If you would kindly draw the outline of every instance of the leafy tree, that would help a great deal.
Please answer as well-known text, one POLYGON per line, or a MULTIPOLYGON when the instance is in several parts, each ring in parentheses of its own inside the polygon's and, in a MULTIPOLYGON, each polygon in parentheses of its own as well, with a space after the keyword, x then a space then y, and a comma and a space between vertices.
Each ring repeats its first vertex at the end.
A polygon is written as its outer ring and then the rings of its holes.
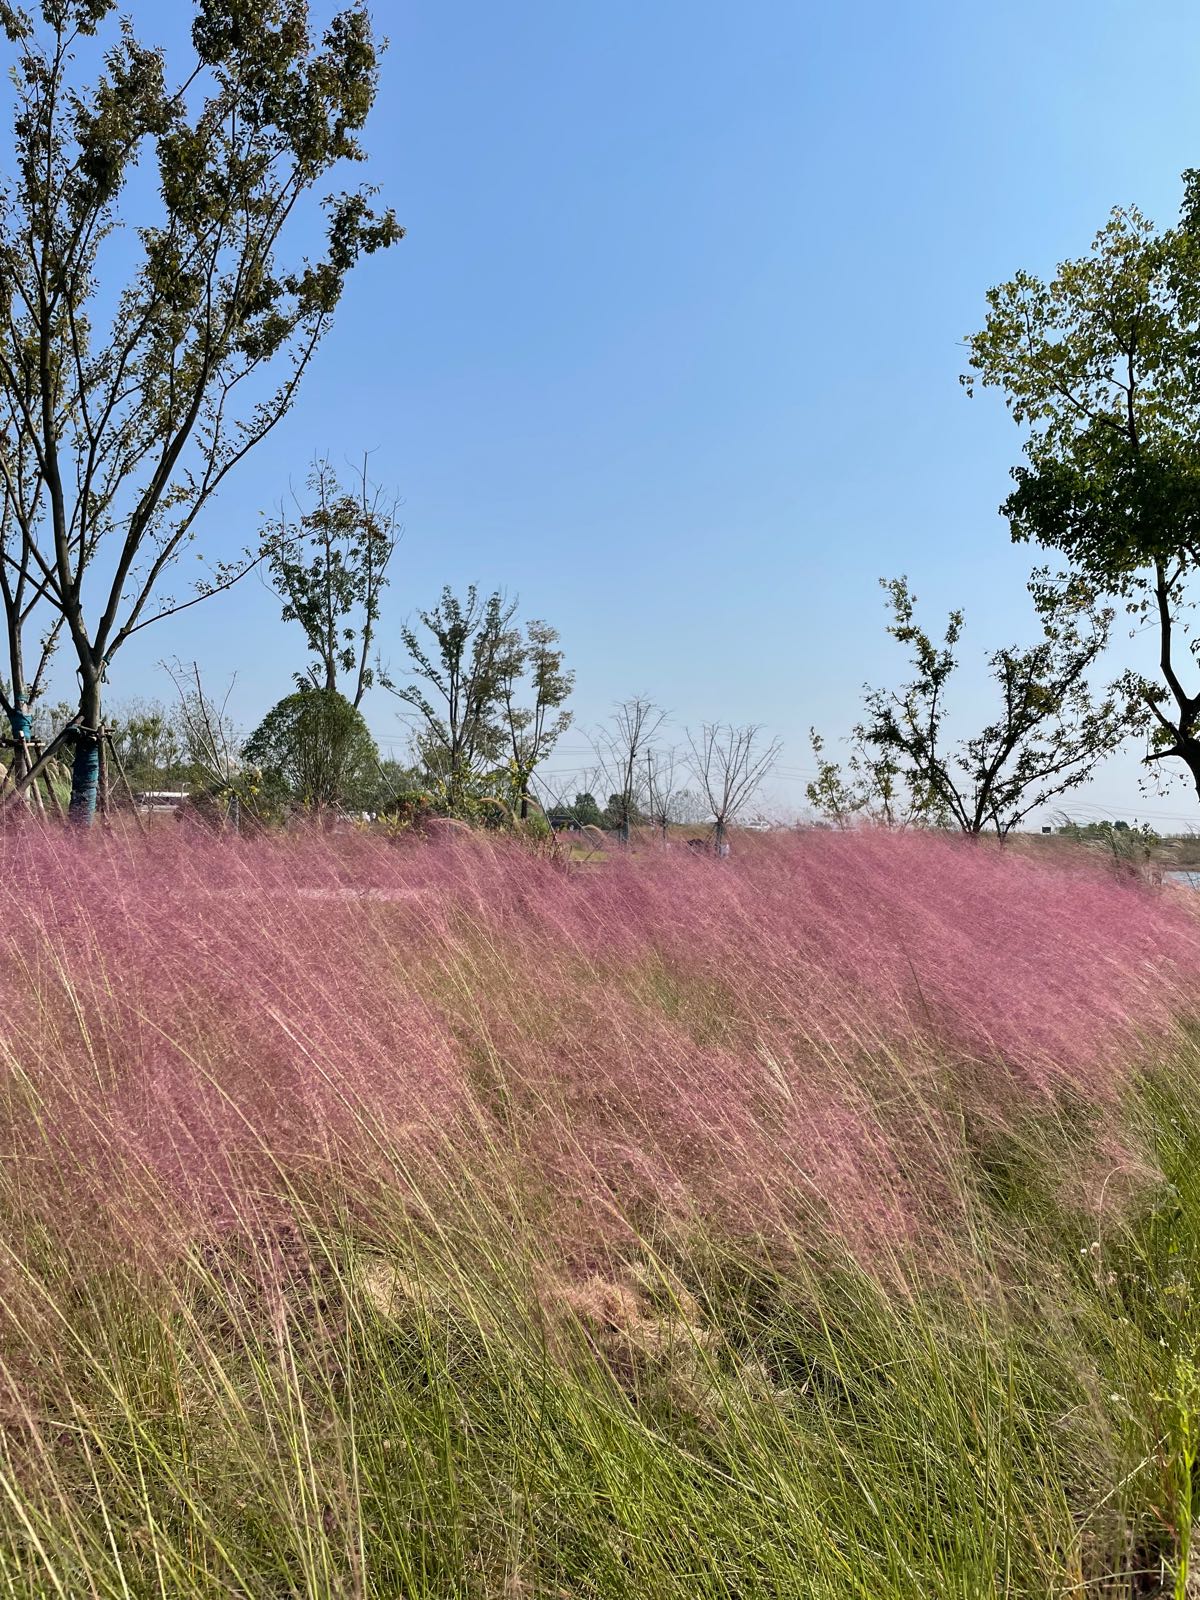
POLYGON ((989 292, 986 326, 971 339, 968 385, 996 386, 1003 392, 1014 420, 1026 430, 1025 463, 1014 470, 1015 488, 1003 505, 1014 540, 1031 540, 1067 559, 1067 571, 1040 575, 1047 605, 1068 617, 1090 593, 1120 600, 1157 642, 1154 680, 1131 674, 1129 681, 1152 732, 1146 761, 1180 760, 1200 794, 1200 691, 1187 680, 1197 643, 1186 639, 1190 584, 1200 559, 1200 384, 1195 355, 1200 345, 1200 173, 1188 171, 1181 223, 1160 233, 1135 208, 1115 209, 1085 256, 1062 263, 1049 281, 1024 272, 989 292))
POLYGON ((613 792, 601 814, 601 826, 606 830, 620 833, 628 841, 632 827, 642 826, 650 820, 647 813, 643 810, 638 797, 643 791, 639 790, 637 794, 631 795, 621 792, 613 792))
POLYGON ((523 639, 518 629, 507 632, 500 654, 498 673, 499 692, 510 755, 514 807, 523 821, 528 819, 530 810, 529 786, 536 770, 572 722, 572 714, 562 708, 574 685, 574 673, 564 669, 557 631, 541 620, 528 621, 523 639), (531 697, 528 704, 520 703, 526 683, 531 697))
POLYGON ((861 819, 887 826, 905 826, 920 819, 921 804, 902 781, 896 757, 889 750, 875 748, 869 743, 863 728, 859 726, 851 737, 851 751, 844 768, 826 754, 825 741, 815 728, 810 730, 810 745, 817 764, 815 778, 806 785, 806 796, 818 817, 830 825, 841 828, 849 827, 861 819))
POLYGON ((271 578, 284 601, 283 620, 299 622, 316 663, 310 681, 333 692, 339 688, 339 674, 349 674, 354 688, 348 697, 356 709, 373 681, 370 657, 382 588, 387 584, 387 569, 398 540, 397 503, 369 484, 365 460, 354 492, 343 489, 328 458, 315 459, 306 482, 313 501, 307 511, 296 501, 298 520, 290 521, 285 508, 266 526, 271 578))
MULTIPOLYGON (((366 10, 356 4, 335 16, 319 38, 310 26, 307 0, 195 0, 188 56, 169 82, 167 59, 116 19, 115 0, 43 0, 34 16, 9 3, 0 5, 0 32, 10 48, 14 99, 12 161, 0 184, 0 474, 10 520, 7 571, 45 601, 74 654, 81 687, 71 810, 86 821, 94 811, 102 684, 115 653, 139 629, 238 579, 254 561, 213 566, 189 599, 162 593, 166 574, 198 531, 198 518, 231 471, 286 413, 341 296, 346 277, 361 255, 389 245, 401 235, 391 211, 374 212, 367 188, 325 193, 326 240, 319 250, 286 263, 280 248, 307 196, 321 189, 340 163, 362 160, 361 133, 376 95, 377 54, 366 10), (123 286, 114 281, 104 243, 124 222, 132 268, 123 286), (94 82, 81 81, 80 63, 95 53, 75 46, 112 29, 94 82), (137 166, 153 170, 153 184, 130 182, 137 166)), ((23 616, 21 601, 2 593, 11 629, 23 616)))
POLYGON ((392 758, 380 758, 374 782, 366 786, 362 801, 364 809, 381 815, 392 814, 411 806, 415 796, 423 795, 427 803, 431 800, 419 769, 392 758))
POLYGON ((574 820, 581 826, 590 826, 602 827, 605 816, 591 791, 584 791, 576 794, 571 809, 574 820))
POLYGON ((305 686, 277 703, 246 742, 242 752, 244 761, 260 770, 265 804, 283 809, 294 807, 319 812, 338 807, 362 808, 378 788, 379 754, 361 713, 338 692, 305 686))
POLYGON ((1124 694, 1115 686, 1095 698, 1086 677, 1107 644, 1113 612, 1092 607, 1061 617, 1043 615, 1043 638, 1031 647, 996 650, 987 660, 1001 702, 998 717, 975 735, 953 744, 946 739, 947 693, 957 662, 956 652, 963 621, 961 611, 951 612, 943 641, 937 645, 915 620, 915 601, 904 578, 884 582, 893 615, 888 633, 910 649, 914 677, 898 691, 870 690, 866 697, 867 720, 855 730, 856 739, 885 759, 890 782, 903 781, 910 813, 939 825, 955 825, 971 836, 993 829, 1002 838, 1034 810, 1085 782, 1099 761, 1111 753, 1129 732, 1131 712, 1124 694))
POLYGON ((509 628, 517 603, 504 601, 498 591, 481 601, 473 584, 462 602, 446 587, 435 610, 419 613, 420 621, 432 637, 432 649, 407 625, 400 635, 410 660, 413 681, 399 686, 385 676, 383 685, 418 713, 418 745, 428 768, 444 787, 447 807, 453 813, 462 809, 481 766, 494 766, 504 752, 505 734, 503 720, 506 655, 511 643, 509 628))

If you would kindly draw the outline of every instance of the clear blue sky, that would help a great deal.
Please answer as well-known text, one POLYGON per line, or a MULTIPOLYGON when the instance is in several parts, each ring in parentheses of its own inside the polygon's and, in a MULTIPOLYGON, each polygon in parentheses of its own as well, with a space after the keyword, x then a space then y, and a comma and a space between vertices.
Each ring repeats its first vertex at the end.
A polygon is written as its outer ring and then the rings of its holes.
MULTIPOLYGON (((209 511, 204 538, 217 553, 239 546, 316 449, 351 458, 370 448, 374 473, 403 495, 406 531, 384 610, 383 653, 401 620, 448 583, 503 587, 559 629, 579 682, 573 705, 582 730, 630 692, 647 692, 684 722, 757 720, 786 740, 776 802, 800 806, 813 722, 833 740, 855 720, 863 681, 889 682, 903 664, 884 632, 878 576, 907 573, 931 624, 952 604, 967 609, 966 655, 1029 637, 1028 551, 1012 548, 997 512, 1021 438, 994 397, 968 400, 958 386, 963 336, 980 324, 985 288, 1021 267, 1042 271, 1083 249, 1113 203, 1134 202, 1163 223, 1176 216, 1182 168, 1200 164, 1200 11, 1183 0, 1009 0, 1002 6, 935 0, 810 5, 669 0, 381 3, 373 11, 390 42, 373 129, 371 173, 409 231, 401 245, 361 267, 296 409, 209 511)), ((289 687, 302 647, 263 585, 256 581, 129 645, 114 668, 111 696, 170 692, 154 665, 166 653, 198 658, 213 684, 236 669, 235 713, 247 728, 289 687)), ((1106 770, 1075 810, 1200 819, 1185 790, 1142 800, 1133 753, 1106 770)), ((378 691, 365 709, 380 741, 404 742, 398 705, 378 691)), ((987 709, 978 672, 967 671, 958 696, 964 730, 987 709)), ((587 766, 586 738, 573 731, 551 767, 587 766)))

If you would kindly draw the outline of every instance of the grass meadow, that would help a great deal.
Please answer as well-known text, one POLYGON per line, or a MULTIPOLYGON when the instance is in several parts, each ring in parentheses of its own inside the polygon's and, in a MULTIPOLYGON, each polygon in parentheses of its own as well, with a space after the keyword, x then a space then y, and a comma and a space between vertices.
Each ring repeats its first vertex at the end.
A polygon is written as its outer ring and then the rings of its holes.
POLYGON ((1189 1547, 1200 1490, 1200 924, 1185 893, 1117 881, 1083 860, 1050 863, 933 836, 817 833, 745 838, 728 862, 652 851, 586 873, 476 835, 425 845, 353 835, 230 842, 189 835, 63 837, 27 828, 0 840, 0 1594, 24 1597, 396 1597, 894 1600, 1190 1596, 1200 1559, 1189 1547))

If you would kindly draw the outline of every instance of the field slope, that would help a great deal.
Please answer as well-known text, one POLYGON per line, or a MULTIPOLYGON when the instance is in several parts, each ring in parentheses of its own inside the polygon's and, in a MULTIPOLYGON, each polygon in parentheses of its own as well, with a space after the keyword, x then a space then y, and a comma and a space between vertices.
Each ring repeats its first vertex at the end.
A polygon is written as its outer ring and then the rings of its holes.
POLYGON ((1049 864, 934 837, 814 834, 745 839, 728 861, 650 852, 587 874, 472 835, 431 846, 353 836, 230 843, 189 837, 63 839, 23 830, 0 842, 0 1594, 25 1597, 677 1597, 682 1600, 1185 1596, 1200 1477, 1200 1032, 1200 925, 1185 894, 1118 882, 1086 862, 1049 864))

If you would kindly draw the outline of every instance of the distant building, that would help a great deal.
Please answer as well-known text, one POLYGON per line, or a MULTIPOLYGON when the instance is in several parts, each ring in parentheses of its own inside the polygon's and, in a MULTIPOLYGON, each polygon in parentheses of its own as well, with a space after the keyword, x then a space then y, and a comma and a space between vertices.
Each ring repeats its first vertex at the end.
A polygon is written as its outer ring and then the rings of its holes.
POLYGON ((179 810, 189 799, 189 791, 142 791, 135 794, 135 800, 138 810, 147 814, 174 812, 179 810))

